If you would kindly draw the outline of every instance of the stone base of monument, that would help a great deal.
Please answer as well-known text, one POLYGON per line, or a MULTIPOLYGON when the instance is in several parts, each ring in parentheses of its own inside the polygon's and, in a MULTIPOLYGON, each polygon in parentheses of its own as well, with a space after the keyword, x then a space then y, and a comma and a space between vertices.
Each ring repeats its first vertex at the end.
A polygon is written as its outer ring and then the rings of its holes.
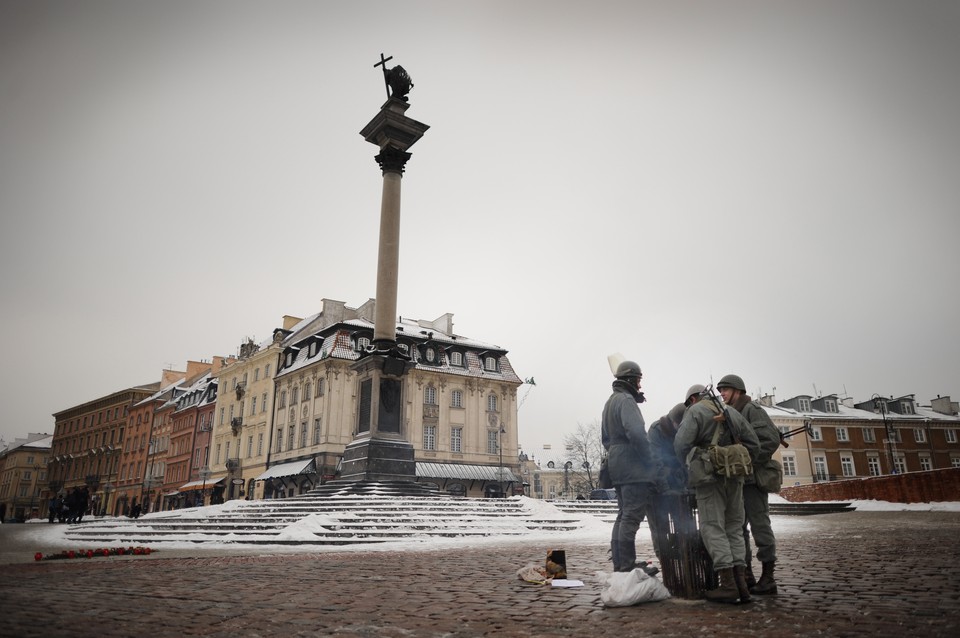
POLYGON ((695 495, 686 493, 667 493, 656 495, 648 519, 655 551, 660 562, 662 580, 672 596, 679 598, 695 599, 703 597, 703 592, 715 588, 717 584, 712 561, 700 537, 695 495))
POLYGON ((416 466, 413 446, 408 442, 399 438, 370 437, 353 441, 347 445, 344 451, 340 473, 340 479, 346 481, 407 481, 414 482, 416 478, 416 466))

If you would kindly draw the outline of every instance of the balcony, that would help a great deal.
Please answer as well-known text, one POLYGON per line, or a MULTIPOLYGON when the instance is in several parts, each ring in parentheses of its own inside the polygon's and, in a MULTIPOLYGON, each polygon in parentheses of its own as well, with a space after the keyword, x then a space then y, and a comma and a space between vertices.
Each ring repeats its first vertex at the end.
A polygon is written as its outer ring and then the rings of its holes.
POLYGON ((231 428, 234 435, 238 435, 242 427, 242 417, 233 417, 230 422, 231 428))

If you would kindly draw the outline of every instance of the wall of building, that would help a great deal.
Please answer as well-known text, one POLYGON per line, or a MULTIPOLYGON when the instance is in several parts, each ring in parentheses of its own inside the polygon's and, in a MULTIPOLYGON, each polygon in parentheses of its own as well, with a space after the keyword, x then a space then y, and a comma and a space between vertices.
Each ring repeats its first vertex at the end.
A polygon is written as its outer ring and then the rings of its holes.
POLYGON ((791 502, 826 501, 877 500, 898 503, 917 503, 955 501, 960 501, 960 468, 945 469, 857 479, 843 480, 781 488, 780 496, 791 502))

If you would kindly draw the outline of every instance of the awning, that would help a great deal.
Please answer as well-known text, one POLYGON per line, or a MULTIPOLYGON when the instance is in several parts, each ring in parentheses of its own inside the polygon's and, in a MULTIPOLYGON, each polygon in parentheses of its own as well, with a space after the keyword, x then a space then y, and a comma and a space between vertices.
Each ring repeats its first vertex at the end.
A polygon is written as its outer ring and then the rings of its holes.
POLYGON ((206 481, 200 480, 190 482, 179 487, 179 492, 209 488, 214 486, 223 482, 225 477, 222 477, 217 479, 207 479, 206 481))
POLYGON ((509 468, 497 466, 420 462, 416 462, 416 477, 426 479, 451 479, 512 482, 519 483, 522 481, 514 475, 509 468))
POLYGON ((290 462, 276 465, 269 468, 254 479, 260 481, 267 479, 279 478, 301 474, 315 472, 315 468, 313 467, 314 459, 310 459, 290 462))

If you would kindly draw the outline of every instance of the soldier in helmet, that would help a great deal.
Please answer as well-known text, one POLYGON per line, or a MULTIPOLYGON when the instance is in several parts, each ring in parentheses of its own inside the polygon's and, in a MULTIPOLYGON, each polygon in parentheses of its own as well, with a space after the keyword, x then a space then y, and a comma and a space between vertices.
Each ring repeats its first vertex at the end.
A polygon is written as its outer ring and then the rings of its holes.
POLYGON ((698 401, 705 389, 705 386, 701 384, 694 384, 686 391, 685 397, 684 406, 689 407, 698 401))
POLYGON ((685 410, 683 419, 675 437, 674 448, 678 457, 687 463, 689 482, 696 495, 701 536, 719 578, 719 588, 705 592, 706 600, 725 603, 749 602, 750 597, 745 578, 744 548, 742 530, 744 522, 743 496, 742 492, 744 476, 725 476, 715 473, 694 472, 695 466, 690 460, 712 445, 729 446, 735 442, 734 432, 753 459, 759 451, 759 443, 753 430, 736 410, 722 410, 711 398, 703 398, 697 393, 698 400, 685 410))
MULTIPOLYGON (((644 402, 644 395, 640 392, 642 373, 640 367, 634 361, 623 361, 616 369, 612 392, 603 409, 601 428, 601 442, 607 453, 609 474, 616 491, 618 503, 618 514, 613 527, 611 539, 611 552, 614 570, 618 572, 632 571, 637 566, 635 541, 638 528, 645 517, 651 502, 655 471, 646 434, 644 420, 638 404, 644 402)), ((656 568, 647 568, 648 574, 656 568)), ((644 562, 639 567, 647 567, 644 562)))
MULTIPOLYGON (((743 489, 745 519, 743 533, 745 547, 746 579, 751 594, 777 595, 777 585, 774 578, 774 570, 776 559, 776 543, 771 525, 767 492, 760 488, 754 476, 746 478, 743 489), (762 564, 762 572, 759 582, 755 578, 752 569, 752 561, 750 537, 751 531, 757 547, 757 558, 762 564)), ((755 460, 755 469, 768 462, 780 444, 780 434, 767 413, 760 404, 748 396, 741 376, 730 374, 723 377, 716 386, 725 403, 740 412, 756 433, 760 443, 760 453, 755 460)))
POLYGON ((674 438, 682 420, 685 408, 682 403, 676 405, 666 414, 652 424, 647 433, 652 459, 656 466, 656 493, 653 497, 648 515, 648 521, 656 555, 663 564, 664 556, 659 543, 669 532, 669 518, 672 513, 675 522, 678 518, 675 496, 686 492, 686 469, 683 462, 677 457, 674 448, 674 438))

